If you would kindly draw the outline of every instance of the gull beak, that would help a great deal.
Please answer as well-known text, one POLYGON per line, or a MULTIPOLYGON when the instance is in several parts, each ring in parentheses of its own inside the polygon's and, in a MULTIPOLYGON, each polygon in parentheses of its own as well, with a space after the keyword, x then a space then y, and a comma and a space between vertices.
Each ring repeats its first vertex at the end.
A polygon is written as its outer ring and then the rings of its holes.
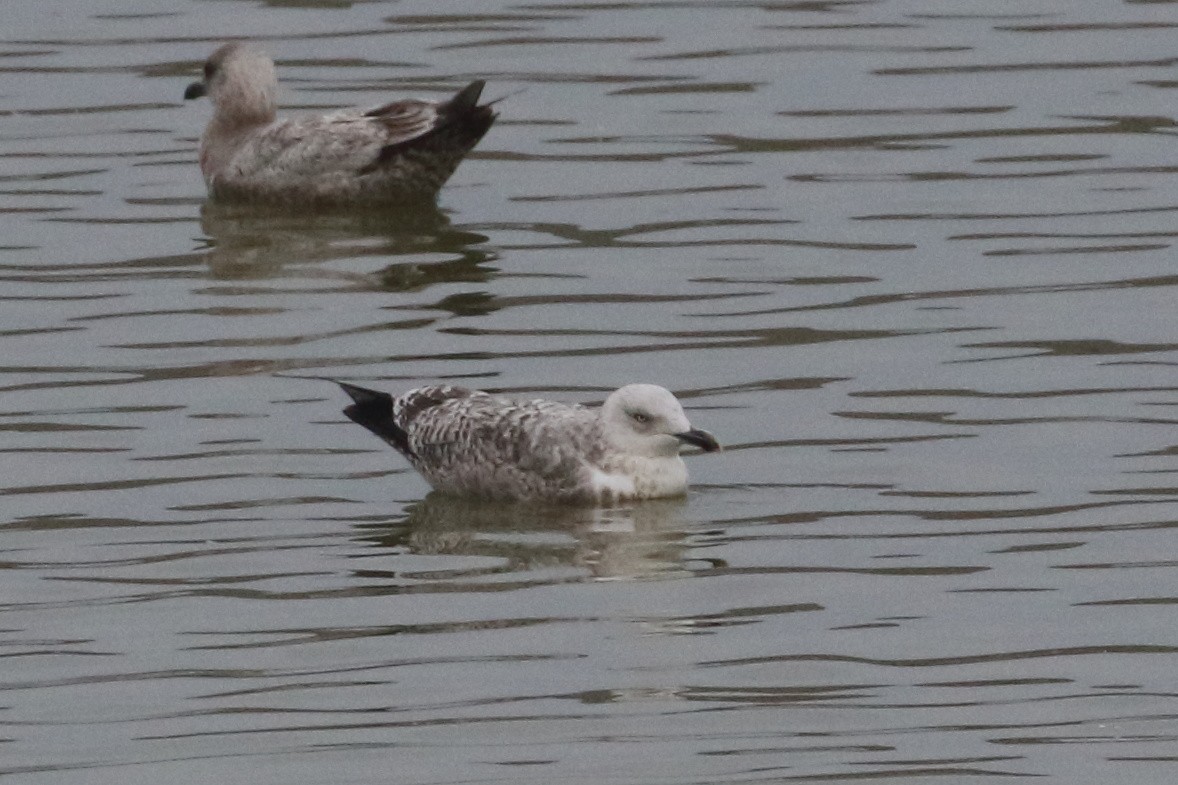
POLYGON ((700 429, 693 429, 685 432, 673 434, 680 442, 693 445, 700 448, 705 452, 717 452, 722 451, 722 447, 711 433, 700 429))
POLYGON ((183 96, 185 100, 191 100, 205 96, 207 93, 206 85, 200 81, 189 84, 186 89, 183 96))

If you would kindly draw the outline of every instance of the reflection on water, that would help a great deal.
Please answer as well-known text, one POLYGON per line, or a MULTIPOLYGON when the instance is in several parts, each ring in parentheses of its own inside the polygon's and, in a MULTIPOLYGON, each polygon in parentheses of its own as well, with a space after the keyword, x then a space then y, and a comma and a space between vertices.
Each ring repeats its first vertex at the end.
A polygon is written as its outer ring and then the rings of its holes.
MULTIPOLYGON (((601 509, 492 503, 462 499, 431 492, 424 500, 409 505, 403 520, 392 524, 360 524, 361 540, 380 546, 382 556, 401 553, 480 557, 498 562, 492 566, 457 572, 450 568, 440 571, 398 572, 399 578, 419 580, 458 579, 502 575, 533 583, 537 577, 520 573, 564 571, 571 580, 585 573, 597 579, 627 579, 683 576, 689 568, 685 563, 688 542, 687 525, 682 518, 687 504, 682 500, 650 500, 627 507, 601 509)), ((372 577, 372 569, 365 569, 364 576, 372 577)))
POLYGON ((359 285, 397 291, 418 290, 439 282, 484 282, 494 270, 484 265, 494 260, 494 255, 483 247, 488 239, 485 235, 452 227, 450 219, 433 205, 405 206, 394 210, 315 213, 284 212, 239 205, 226 206, 206 202, 201 211, 201 227, 210 245, 205 257, 214 278, 225 280, 282 277, 287 266, 301 266, 310 275, 306 265, 314 265, 318 275, 333 276, 325 263, 335 260, 406 258, 414 260, 391 263, 373 273, 359 277, 343 271, 335 275, 359 285))
POLYGON ((8 4, 0 117, 0 536, 0 776, 23 783, 490 783, 999 782, 1170 784, 1174 779, 1175 523, 1174 153, 1173 2, 946 8, 937 3, 555 2, 540 5, 392 3, 147 3, 141 6, 8 4), (343 377, 391 390, 447 379, 515 394, 593 403, 626 381, 662 383, 732 448, 714 460, 692 460, 689 497, 598 511, 490 505, 436 496, 412 470, 345 420, 335 387, 289 376, 343 377), (410 95, 439 98, 483 77, 502 118, 442 192, 439 207, 373 213, 289 214, 205 205, 195 146, 207 114, 177 96, 222 37, 260 38, 282 63, 282 104, 316 112, 410 95))

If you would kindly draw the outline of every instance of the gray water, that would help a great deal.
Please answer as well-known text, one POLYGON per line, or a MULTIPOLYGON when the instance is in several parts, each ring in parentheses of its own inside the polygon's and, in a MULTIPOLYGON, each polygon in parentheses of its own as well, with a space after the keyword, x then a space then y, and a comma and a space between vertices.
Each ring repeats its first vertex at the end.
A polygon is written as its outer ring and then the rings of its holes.
POLYGON ((673 785, 775 782, 1166 784, 1178 778, 1176 467, 1178 161, 1176 4, 1103 0, 804 2, 133 2, 7 3, 0 69, 0 774, 11 783, 402 783, 545 783, 673 785), (516 395, 595 403, 617 385, 640 379, 670 387, 727 451, 688 459, 694 483, 688 498, 607 510, 542 510, 439 499, 392 451, 340 415, 343 393, 295 374, 339 377, 393 391, 445 379, 516 395), (395 215, 293 217, 206 208, 194 148, 210 108, 179 97, 217 41, 251 37, 275 55, 290 112, 444 95, 483 77, 502 117, 430 209, 395 215))

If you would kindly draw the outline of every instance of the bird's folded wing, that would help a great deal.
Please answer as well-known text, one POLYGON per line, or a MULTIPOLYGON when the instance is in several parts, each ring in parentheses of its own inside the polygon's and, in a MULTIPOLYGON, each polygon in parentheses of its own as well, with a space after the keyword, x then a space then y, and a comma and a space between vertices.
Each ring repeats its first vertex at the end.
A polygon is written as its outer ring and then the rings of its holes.
POLYGON ((477 396, 449 401, 421 410, 407 427, 411 449, 421 469, 442 479, 460 475, 467 481, 480 476, 506 482, 545 478, 560 485, 577 485, 584 465, 596 457, 597 449, 593 442, 592 414, 581 408, 558 404, 536 405, 532 402, 506 405, 491 396, 477 396))
POLYGON ((386 147, 407 142, 429 132, 438 118, 433 104, 417 101, 401 101, 365 113, 355 110, 345 110, 325 115, 278 122, 260 131, 244 145, 231 161, 232 177, 244 180, 280 178, 295 182, 302 180, 316 180, 333 175, 357 175, 371 168, 386 147))

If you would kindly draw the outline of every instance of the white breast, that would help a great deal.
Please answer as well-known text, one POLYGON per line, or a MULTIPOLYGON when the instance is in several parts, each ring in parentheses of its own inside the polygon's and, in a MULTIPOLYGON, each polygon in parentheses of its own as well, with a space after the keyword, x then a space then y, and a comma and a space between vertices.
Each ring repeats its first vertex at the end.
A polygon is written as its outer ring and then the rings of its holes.
POLYGON ((599 469, 591 468, 591 482, 595 494, 599 496, 611 496, 623 498, 632 498, 636 495, 634 479, 624 474, 608 473, 599 469))
POLYGON ((595 492, 600 496, 611 496, 615 498, 636 499, 660 498, 684 495, 687 488, 687 477, 686 466, 678 456, 655 458, 627 456, 610 461, 607 469, 591 468, 591 481, 595 492))

